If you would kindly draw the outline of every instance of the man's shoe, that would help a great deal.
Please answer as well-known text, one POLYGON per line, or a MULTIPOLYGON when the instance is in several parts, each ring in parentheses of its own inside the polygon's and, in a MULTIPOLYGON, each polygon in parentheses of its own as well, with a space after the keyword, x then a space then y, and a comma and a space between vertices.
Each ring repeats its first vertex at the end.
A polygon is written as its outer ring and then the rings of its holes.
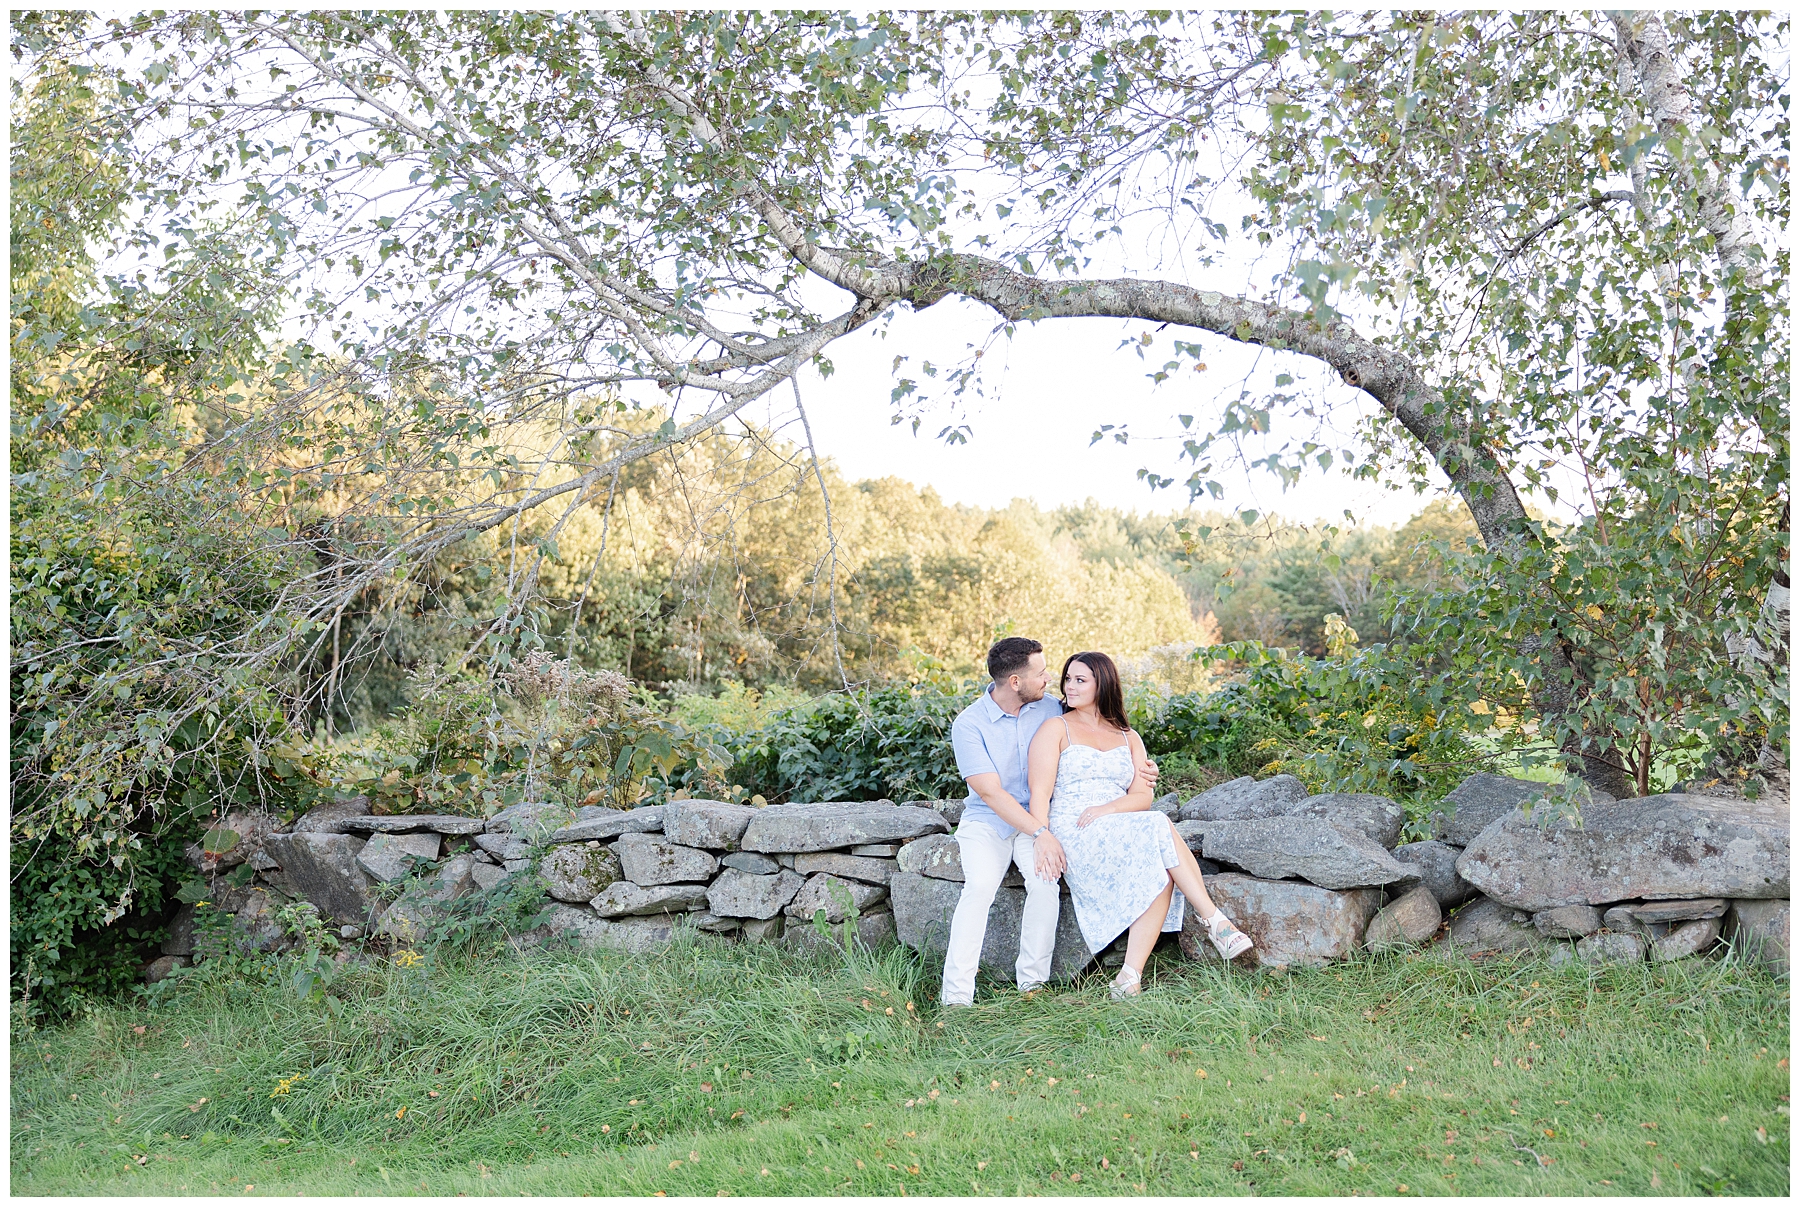
POLYGON ((941 1001, 940 1005, 945 1009, 958 1008, 970 1008, 973 1004, 972 1000, 946 1000, 941 1001))
POLYGON ((1022 996, 1029 997, 1046 988, 1048 982, 1036 982, 1027 986, 1023 985, 1019 987, 1019 991, 1022 996))

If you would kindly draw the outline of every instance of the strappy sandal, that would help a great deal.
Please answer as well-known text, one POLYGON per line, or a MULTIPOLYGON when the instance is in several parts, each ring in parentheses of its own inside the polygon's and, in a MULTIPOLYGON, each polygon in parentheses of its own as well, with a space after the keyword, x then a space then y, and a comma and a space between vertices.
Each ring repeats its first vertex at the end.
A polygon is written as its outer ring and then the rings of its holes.
POLYGON ((1221 910, 1204 921, 1211 942, 1224 958, 1229 961, 1250 950, 1254 945, 1252 940, 1232 923, 1221 910))
POLYGON ((1122 966, 1111 985, 1111 997, 1115 1001, 1137 996, 1142 992, 1141 975, 1128 966, 1122 966))

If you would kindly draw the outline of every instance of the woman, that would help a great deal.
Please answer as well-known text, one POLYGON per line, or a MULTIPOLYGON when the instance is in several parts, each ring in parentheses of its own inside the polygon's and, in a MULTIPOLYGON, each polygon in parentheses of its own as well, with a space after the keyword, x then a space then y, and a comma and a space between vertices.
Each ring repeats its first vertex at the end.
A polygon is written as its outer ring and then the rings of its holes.
MULTIPOLYGON (((1184 897, 1194 903, 1214 945, 1228 961, 1250 949, 1253 943, 1210 901, 1197 862, 1168 819, 1152 809, 1151 789, 1135 769, 1147 758, 1141 740, 1126 722, 1119 676, 1112 660, 1104 653, 1086 652, 1070 656, 1062 670, 1063 717, 1044 723, 1033 738, 1028 754, 1032 820, 1048 829, 1061 845, 1077 920, 1089 950, 1098 954, 1128 929, 1126 959, 1112 986, 1115 1000, 1141 992, 1141 972, 1159 931, 1181 929, 1184 897)), ((1039 843, 1038 875, 1055 880, 1054 857, 1039 843)))

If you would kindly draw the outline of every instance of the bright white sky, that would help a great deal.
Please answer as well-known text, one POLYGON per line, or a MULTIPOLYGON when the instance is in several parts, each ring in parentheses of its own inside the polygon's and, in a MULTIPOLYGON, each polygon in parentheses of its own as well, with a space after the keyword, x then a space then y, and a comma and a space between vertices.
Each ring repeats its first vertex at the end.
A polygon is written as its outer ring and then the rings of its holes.
MULTIPOLYGON (((1216 426, 1215 394, 1235 397, 1242 382, 1272 390, 1278 370, 1319 385, 1333 417, 1333 448, 1356 447, 1349 428, 1376 404, 1301 357, 1261 351, 1205 335, 1207 372, 1187 371, 1157 386, 1146 375, 1171 357, 1170 338, 1195 339, 1195 331, 1166 331, 1142 361, 1120 342, 1138 336, 1147 325, 1113 320, 1057 320, 1019 329, 1010 346, 1002 339, 987 356, 986 397, 974 400, 958 418, 974 430, 971 442, 946 446, 935 434, 956 415, 947 404, 932 408, 915 437, 908 424, 890 425, 893 356, 911 356, 905 372, 925 384, 917 363, 959 364, 969 343, 982 344, 998 320, 990 310, 949 298, 920 313, 902 313, 885 336, 869 328, 834 344, 828 353, 837 371, 825 381, 809 370, 801 384, 818 451, 851 480, 892 475, 936 490, 948 502, 997 507, 1024 496, 1047 508, 1090 499, 1126 510, 1165 512, 1186 506, 1185 480, 1193 468, 1181 452, 1179 413, 1194 413, 1196 432, 1216 426), (1093 430, 1106 423, 1129 425, 1131 443, 1090 443, 1093 430), (1154 492, 1136 474, 1141 466, 1177 480, 1174 486, 1154 492)), ((1314 470, 1285 494, 1271 471, 1217 459, 1213 476, 1228 492, 1222 501, 1200 500, 1201 507, 1250 508, 1300 521, 1343 520, 1346 507, 1364 524, 1398 524, 1434 498, 1351 480, 1338 469, 1314 470)), ((804 440, 785 388, 756 416, 798 443, 804 440)), ((1276 439, 1313 437, 1312 420, 1276 417, 1276 439)), ((1263 454, 1255 447, 1242 460, 1263 454)))

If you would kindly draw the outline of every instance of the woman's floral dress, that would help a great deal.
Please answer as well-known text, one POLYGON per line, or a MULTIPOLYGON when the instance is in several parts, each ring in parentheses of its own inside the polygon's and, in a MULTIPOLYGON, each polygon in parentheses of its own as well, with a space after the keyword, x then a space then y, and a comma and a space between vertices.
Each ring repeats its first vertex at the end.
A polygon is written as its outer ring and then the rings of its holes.
MULTIPOLYGON (((1071 742, 1061 753, 1051 802, 1049 827, 1064 849, 1067 862, 1066 876, 1082 934, 1090 951, 1098 954, 1134 923, 1170 882, 1168 870, 1178 863, 1173 831, 1165 815, 1153 810, 1105 815, 1083 829, 1076 824, 1083 810, 1115 800, 1127 792, 1136 772, 1129 742, 1107 751, 1071 742)), ((1186 905, 1182 893, 1176 888, 1162 931, 1180 931, 1186 905)))

